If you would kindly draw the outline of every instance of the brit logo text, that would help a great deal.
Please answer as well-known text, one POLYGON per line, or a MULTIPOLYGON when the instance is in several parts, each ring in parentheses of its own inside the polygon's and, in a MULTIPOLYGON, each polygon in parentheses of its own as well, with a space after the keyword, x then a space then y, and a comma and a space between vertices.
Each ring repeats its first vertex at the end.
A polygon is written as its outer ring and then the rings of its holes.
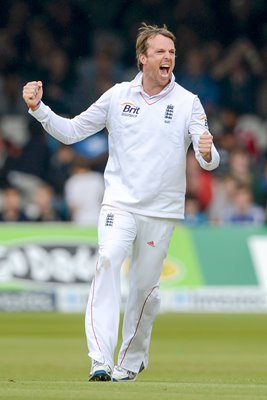
POLYGON ((120 105, 123 106, 122 115, 124 116, 135 117, 139 114, 140 108, 141 107, 138 107, 134 104, 130 102, 125 102, 120 105))

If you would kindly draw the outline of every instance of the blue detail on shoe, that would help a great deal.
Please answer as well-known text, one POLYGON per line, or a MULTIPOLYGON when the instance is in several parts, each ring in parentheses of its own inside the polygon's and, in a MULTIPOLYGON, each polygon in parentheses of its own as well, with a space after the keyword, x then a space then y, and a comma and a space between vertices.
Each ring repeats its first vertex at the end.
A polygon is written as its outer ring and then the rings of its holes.
POLYGON ((89 377, 89 381, 111 381, 111 376, 104 370, 97 370, 89 377))
POLYGON ((112 371, 108 364, 103 364, 94 360, 93 359, 92 368, 89 377, 89 381, 111 381, 111 377, 112 371))

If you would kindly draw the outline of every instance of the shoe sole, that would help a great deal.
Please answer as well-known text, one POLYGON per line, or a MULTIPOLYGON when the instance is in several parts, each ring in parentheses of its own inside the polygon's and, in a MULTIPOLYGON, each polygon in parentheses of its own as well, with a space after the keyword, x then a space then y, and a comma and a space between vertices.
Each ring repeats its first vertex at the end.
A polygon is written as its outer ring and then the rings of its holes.
POLYGON ((132 379, 126 378, 119 379, 111 378, 112 382, 133 382, 137 379, 136 378, 132 379))
POLYGON ((111 377, 107 372, 103 370, 104 371, 98 371, 94 373, 90 378, 89 376, 89 381, 100 381, 104 382, 107 381, 111 381, 111 377))

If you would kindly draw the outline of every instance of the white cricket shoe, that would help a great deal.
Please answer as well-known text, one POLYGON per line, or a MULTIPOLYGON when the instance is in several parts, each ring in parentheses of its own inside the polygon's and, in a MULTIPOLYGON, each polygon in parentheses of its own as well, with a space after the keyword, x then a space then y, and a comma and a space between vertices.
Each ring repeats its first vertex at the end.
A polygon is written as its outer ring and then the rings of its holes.
POLYGON ((111 369, 108 365, 95 361, 93 361, 92 369, 91 369, 89 377, 89 381, 111 381, 112 370, 111 369))
POLYGON ((112 375, 112 381, 116 382, 123 381, 135 381, 136 378, 138 374, 121 367, 117 366, 115 366, 112 375))

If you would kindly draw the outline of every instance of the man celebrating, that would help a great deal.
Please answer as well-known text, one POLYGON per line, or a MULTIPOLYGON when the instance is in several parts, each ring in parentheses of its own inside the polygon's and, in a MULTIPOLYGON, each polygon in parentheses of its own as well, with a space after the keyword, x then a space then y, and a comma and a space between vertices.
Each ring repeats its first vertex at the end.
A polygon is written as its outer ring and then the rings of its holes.
POLYGON ((148 354, 153 321, 159 310, 160 299, 159 292, 159 284, 163 261, 166 255, 171 235, 176 222, 184 217, 186 152, 191 142, 197 159, 202 168, 210 171, 219 165, 219 156, 213 144, 213 136, 208 132, 206 116, 198 97, 177 84, 172 73, 175 65, 175 37, 165 26, 161 27, 142 24, 136 42, 136 53, 138 66, 140 71, 133 81, 117 84, 107 91, 88 109, 72 119, 63 118, 57 115, 41 101, 43 93, 42 82, 38 81, 30 82, 24 86, 23 97, 31 113, 52 136, 66 144, 71 144, 81 140, 101 130, 106 127, 109 133, 109 157, 105 172, 105 192, 98 224, 99 257, 90 292, 86 314, 86 334, 92 366, 89 381, 109 381, 134 380, 137 376, 148 364, 148 354), (120 312, 120 268, 128 252, 129 246, 132 250, 132 256, 129 277, 129 294, 124 315, 123 330, 123 340, 116 365, 114 368, 114 351, 117 343, 120 312))

